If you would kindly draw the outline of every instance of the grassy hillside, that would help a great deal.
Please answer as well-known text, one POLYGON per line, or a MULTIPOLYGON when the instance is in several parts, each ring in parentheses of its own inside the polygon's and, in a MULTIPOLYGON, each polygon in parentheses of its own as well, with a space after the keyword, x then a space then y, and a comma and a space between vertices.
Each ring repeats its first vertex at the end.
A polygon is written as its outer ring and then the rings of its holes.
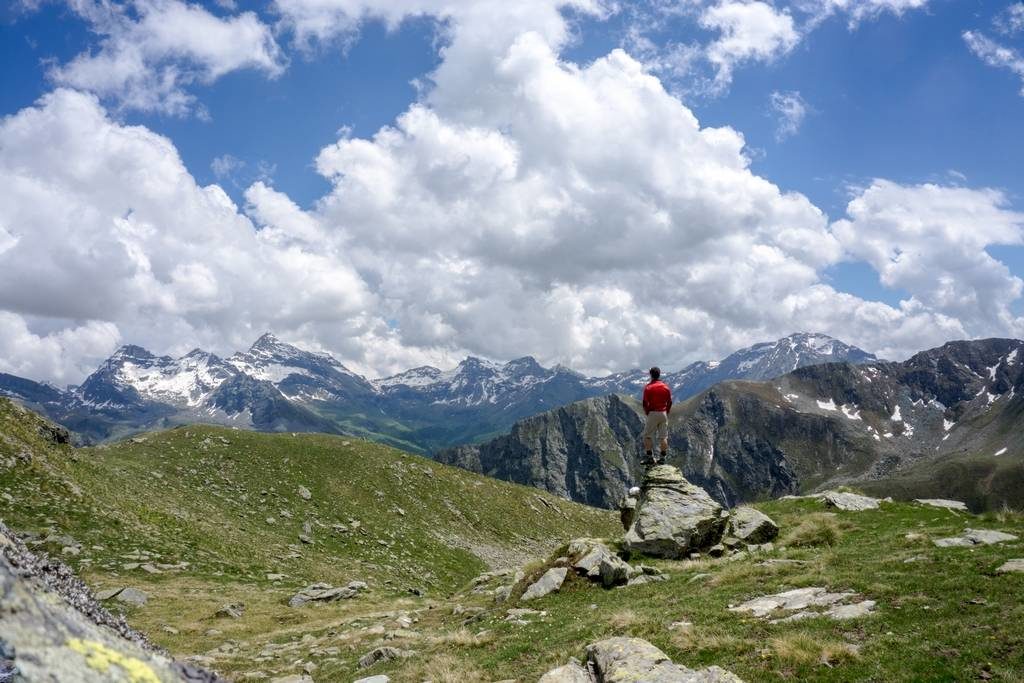
MULTIPOLYGON (((149 604, 130 613, 132 623, 178 654, 200 654, 232 638, 268 641, 336 621, 424 600, 411 595, 410 588, 431 598, 445 597, 490 566, 511 566, 546 553, 568 536, 611 532, 617 523, 611 514, 568 502, 529 488, 499 482, 362 440, 320 435, 267 434, 210 427, 182 427, 96 448, 74 449, 44 439, 45 422, 9 401, 0 400, 0 517, 14 529, 33 534, 40 548, 67 560, 96 590, 130 585, 150 593, 149 604), (353 580, 367 581, 371 591, 357 599, 311 608, 289 608, 285 603, 297 590, 315 581, 341 585, 353 580), (234 601, 246 604, 241 619, 214 619, 218 607, 234 601), (300 493, 300 485, 310 492, 308 501, 300 493)), ((251 661, 217 661, 226 672, 250 666, 251 661)))
POLYGON ((76 450, 48 443, 40 434, 40 420, 0 401, 0 516, 20 530, 35 532, 43 548, 63 556, 95 589, 135 586, 151 595, 146 606, 125 609, 131 622, 179 656, 191 656, 241 681, 310 671, 316 681, 344 681, 384 672, 398 683, 534 680, 606 635, 632 635, 648 639, 681 664, 697 667, 716 663, 752 681, 878 681, 1024 680, 1024 574, 997 574, 995 569, 1009 558, 1024 558, 1024 541, 972 548, 937 548, 931 541, 973 528, 1000 529, 1024 537, 1024 518, 1011 512, 977 516, 906 503, 884 504, 878 511, 830 513, 813 499, 779 500, 757 505, 783 527, 774 550, 753 557, 651 562, 670 577, 664 582, 607 590, 573 579, 560 592, 525 605, 498 602, 478 590, 472 578, 491 565, 513 567, 550 554, 562 542, 579 535, 617 535, 613 516, 520 487, 490 480, 365 442, 336 437, 272 435, 207 428, 182 428, 103 448, 76 450), (840 622, 822 618, 778 624, 728 611, 728 607, 758 596, 809 585, 852 591, 879 604, 871 616, 840 622), (371 590, 350 600, 320 606, 288 607, 288 597, 315 580, 340 585, 354 579, 369 582, 371 590), (405 659, 358 668, 358 658, 380 645, 416 652, 405 659), (509 607, 542 610, 519 623, 506 620, 509 607), (240 619, 215 615, 227 603, 244 603, 240 619), (299 495, 299 485, 309 488, 309 501, 299 495))

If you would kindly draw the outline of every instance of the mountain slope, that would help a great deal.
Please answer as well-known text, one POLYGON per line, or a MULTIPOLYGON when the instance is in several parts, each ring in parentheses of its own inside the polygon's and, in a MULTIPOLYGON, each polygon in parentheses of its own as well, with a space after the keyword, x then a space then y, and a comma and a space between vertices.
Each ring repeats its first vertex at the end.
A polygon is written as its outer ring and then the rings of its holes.
MULTIPOLYGON (((298 630, 348 622, 385 609, 409 609, 410 588, 432 597, 447 595, 490 567, 503 567, 549 553, 562 537, 612 533, 618 524, 614 516, 527 488, 489 479, 365 441, 325 435, 268 434, 211 427, 181 427, 95 448, 75 449, 63 444, 46 421, 6 399, 0 399, 0 519, 25 535, 30 547, 62 556, 96 590, 130 586, 150 595, 145 608, 129 609, 132 624, 153 635, 176 654, 203 655, 228 639, 244 640, 255 634, 267 645, 289 639, 298 630), (287 607, 288 599, 303 587, 320 581, 342 586, 356 579, 370 584, 361 598, 302 609, 287 607), (213 616, 226 603, 245 604, 239 619, 213 616)), ((253 669, 252 653, 221 666, 236 672, 253 669)), ((259 668, 277 670, 289 663, 269 662, 259 668)))
MULTIPOLYGON (((808 366, 768 382, 723 382, 675 407, 670 425, 670 461, 720 501, 731 504, 848 483, 908 492, 921 491, 933 496, 955 491, 976 507, 1024 504, 1024 489, 1018 486, 1024 453, 1024 341, 993 339, 952 343, 917 355, 903 363, 875 363, 858 366, 845 363, 808 366), (928 473, 972 471, 975 478, 942 480, 928 473)), ((599 420, 582 439, 578 430, 561 426, 602 414, 602 405, 590 399, 517 424, 510 435, 479 445, 440 452, 437 459, 499 477, 540 486, 546 490, 607 507, 615 505, 622 492, 635 481, 636 463, 640 453, 640 414, 635 402, 619 402, 633 407, 638 419, 617 422, 631 427, 617 432, 599 420), (556 484, 560 479, 583 476, 572 464, 591 451, 622 455, 627 466, 596 460, 600 472, 586 472, 587 477, 607 484, 585 493, 556 484)))

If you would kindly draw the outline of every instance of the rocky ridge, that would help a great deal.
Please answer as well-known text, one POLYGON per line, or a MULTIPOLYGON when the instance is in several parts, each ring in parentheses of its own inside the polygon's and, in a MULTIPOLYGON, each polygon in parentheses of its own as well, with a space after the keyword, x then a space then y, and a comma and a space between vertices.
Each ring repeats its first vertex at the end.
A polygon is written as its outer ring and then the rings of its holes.
MULTIPOLYGON (((670 462, 723 506, 849 484, 880 492, 888 489, 907 498, 953 497, 967 502, 973 509, 1024 504, 1024 429, 1024 341, 992 339, 949 344, 921 353, 904 362, 837 363, 807 366, 767 382, 723 382, 674 407, 670 424, 670 462)), ((610 508, 638 480, 642 415, 637 403, 627 397, 584 400, 516 423, 509 434, 484 443, 441 451, 437 459, 489 475, 537 487, 586 503, 610 508)))

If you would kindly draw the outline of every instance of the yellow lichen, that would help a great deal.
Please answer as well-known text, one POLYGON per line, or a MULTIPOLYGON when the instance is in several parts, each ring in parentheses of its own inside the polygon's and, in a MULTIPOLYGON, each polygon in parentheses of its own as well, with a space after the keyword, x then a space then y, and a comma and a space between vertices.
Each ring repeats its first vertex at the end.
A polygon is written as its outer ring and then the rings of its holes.
POLYGON ((88 666, 97 671, 104 673, 108 672, 111 666, 117 666, 123 671, 130 683, 160 683, 160 679, 150 665, 135 657, 125 655, 96 641, 73 638, 67 642, 68 647, 84 656, 88 666))

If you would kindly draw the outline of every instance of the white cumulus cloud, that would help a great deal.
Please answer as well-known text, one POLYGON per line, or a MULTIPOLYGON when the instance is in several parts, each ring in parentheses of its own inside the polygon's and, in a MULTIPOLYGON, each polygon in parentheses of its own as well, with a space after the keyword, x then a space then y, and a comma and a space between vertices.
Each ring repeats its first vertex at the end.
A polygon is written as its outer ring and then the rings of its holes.
POLYGON ((257 69, 274 78, 284 70, 285 59, 270 29, 252 11, 226 17, 216 16, 201 6, 176 0, 132 0, 123 4, 101 0, 69 0, 70 7, 90 24, 92 30, 103 37, 97 50, 83 52, 68 62, 54 66, 48 75, 58 84, 93 92, 125 108, 179 115, 189 113, 195 107, 195 98, 186 90, 192 82, 209 83, 230 72, 241 69, 257 69))
POLYGON ((773 91, 770 96, 770 107, 776 118, 776 139, 780 141, 797 133, 808 113, 809 107, 799 92, 795 91, 785 92, 773 91))

